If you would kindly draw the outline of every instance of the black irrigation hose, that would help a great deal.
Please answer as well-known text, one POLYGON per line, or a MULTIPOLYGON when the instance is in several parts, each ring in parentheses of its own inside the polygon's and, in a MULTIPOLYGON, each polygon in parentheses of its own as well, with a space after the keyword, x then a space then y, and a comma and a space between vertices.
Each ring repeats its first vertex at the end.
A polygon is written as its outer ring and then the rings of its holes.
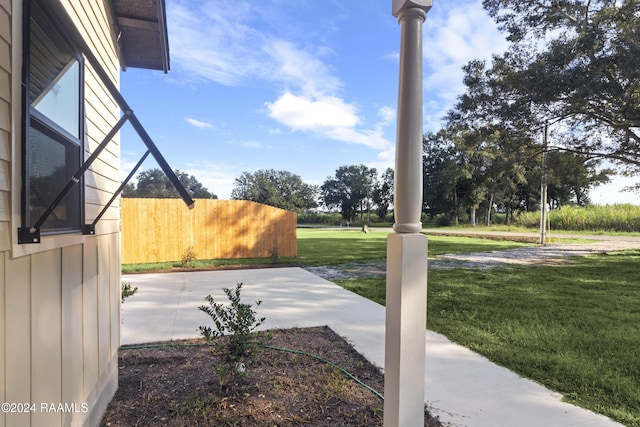
MULTIPOLYGON (((268 349, 304 355, 313 358, 337 369, 346 375, 359 385, 373 393, 382 400, 384 400, 384 396, 380 393, 360 380, 345 369, 322 357, 314 354, 303 351, 278 347, 265 345, 261 345, 261 347, 268 349)), ((198 343, 188 344, 185 343, 181 344, 158 344, 136 345, 124 345, 120 347, 120 350, 150 349, 154 348, 169 347, 173 346, 190 347, 215 346, 215 344, 203 343, 198 343)))
POLYGON ((384 401, 384 396, 366 384, 361 381, 349 372, 334 363, 319 356, 299 350, 295 350, 277 347, 265 345, 263 345, 264 348, 287 352, 305 355, 314 358, 339 370, 349 377, 359 385, 365 388, 373 393, 378 397, 384 401))

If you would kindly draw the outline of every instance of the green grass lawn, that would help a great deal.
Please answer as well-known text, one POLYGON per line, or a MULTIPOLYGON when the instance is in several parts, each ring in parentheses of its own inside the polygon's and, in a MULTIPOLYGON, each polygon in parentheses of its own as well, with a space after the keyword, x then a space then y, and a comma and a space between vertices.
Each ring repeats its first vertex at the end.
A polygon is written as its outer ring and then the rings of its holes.
MULTIPOLYGON (((514 267, 485 270, 458 269, 430 271, 428 278, 428 327, 506 367, 563 394, 567 400, 610 417, 629 426, 640 427, 640 255, 640 251, 628 251, 615 254, 578 258, 571 264, 549 267, 514 267)), ((342 280, 339 285, 384 304, 385 280, 372 278, 364 280, 342 280)))
MULTIPOLYGON (((386 237, 390 233, 378 230, 366 234, 356 230, 340 230, 297 229, 298 257, 281 257, 276 261, 266 258, 207 260, 198 260, 191 263, 190 268, 205 268, 214 266, 235 265, 239 264, 248 265, 275 263, 286 264, 295 264, 307 266, 332 265, 351 262, 361 262, 384 259, 386 255, 386 237)), ((514 248, 527 245, 519 242, 498 241, 476 238, 437 236, 429 236, 429 257, 447 253, 499 250, 514 248)), ((122 266, 122 273, 148 272, 166 270, 176 267, 181 267, 180 262, 167 262, 163 263, 127 264, 122 266)))
MULTIPOLYGON (((386 240, 389 232, 375 231, 364 233, 357 231, 346 231, 307 229, 298 229, 298 262, 305 266, 330 265, 352 262, 362 262, 386 258, 386 240)), ((524 243, 507 241, 497 241, 477 238, 442 236, 429 236, 429 256, 431 257, 447 253, 505 250, 528 245, 524 243)))

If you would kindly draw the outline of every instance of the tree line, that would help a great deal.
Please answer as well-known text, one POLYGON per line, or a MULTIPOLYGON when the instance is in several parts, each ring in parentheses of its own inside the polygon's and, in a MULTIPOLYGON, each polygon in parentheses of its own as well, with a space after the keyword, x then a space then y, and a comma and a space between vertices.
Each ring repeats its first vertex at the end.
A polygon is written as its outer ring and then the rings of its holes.
MULTIPOLYGON (((508 217, 518 212, 538 209, 540 190, 538 185, 541 174, 538 155, 510 154, 489 146, 482 148, 465 146, 466 140, 459 141, 443 132, 426 134, 423 139, 424 190, 423 199, 423 212, 431 218, 439 218, 447 223, 470 220, 473 225, 478 209, 486 208, 484 218, 490 218, 494 211, 506 212, 508 217)), ((316 209, 340 213, 343 220, 367 222, 384 220, 393 209, 394 171, 390 168, 379 174, 377 169, 361 164, 341 166, 319 186, 305 183, 300 176, 287 171, 268 169, 242 173, 234 182, 231 199, 252 201, 300 213, 316 209)), ((587 192, 596 184, 607 180, 606 172, 596 170, 594 165, 573 154, 556 152, 546 161, 550 197, 555 207, 567 204, 585 205, 588 201, 587 192)), ((139 173, 137 184, 129 184, 123 193, 123 197, 179 198, 177 191, 159 168, 139 173)), ((217 198, 194 177, 176 169, 176 175, 194 198, 217 198)))
MULTIPOLYGON (((376 169, 361 165, 351 165, 338 168, 334 176, 328 177, 321 186, 306 184, 300 176, 284 170, 265 169, 252 172, 244 172, 235 179, 230 199, 247 200, 301 213, 320 207, 341 212, 343 218, 348 221, 354 221, 358 215, 370 217, 372 213, 383 219, 387 215, 393 200, 393 169, 388 169, 379 175, 376 169)), ((137 183, 130 183, 123 189, 123 197, 162 198, 176 198, 180 196, 161 169, 156 168, 141 172, 137 176, 137 183)), ((184 172, 175 170, 179 180, 194 198, 217 198, 194 177, 184 172)))
MULTIPOLYGON (((465 221, 475 224, 481 218, 490 224, 495 211, 504 212, 508 222, 516 213, 541 209, 542 182, 547 188, 550 207, 555 208, 568 204, 587 205, 589 190, 608 181, 614 173, 633 175, 640 173, 640 2, 636 0, 483 0, 483 6, 496 21, 510 43, 507 50, 488 61, 472 60, 463 67, 465 91, 443 119, 442 130, 428 133, 423 137, 424 179, 423 212, 449 223, 465 221), (612 167, 603 168, 604 161, 612 167)), ((393 204, 393 170, 380 172, 364 165, 346 165, 339 168, 318 187, 304 183, 300 177, 286 171, 264 170, 243 173, 234 183, 232 198, 250 200, 300 212, 316 208, 338 211, 346 221, 373 214, 383 219, 393 204)), ((629 191, 640 191, 640 184, 635 184, 629 191)), ((138 187, 131 190, 142 194, 139 178, 138 187)))

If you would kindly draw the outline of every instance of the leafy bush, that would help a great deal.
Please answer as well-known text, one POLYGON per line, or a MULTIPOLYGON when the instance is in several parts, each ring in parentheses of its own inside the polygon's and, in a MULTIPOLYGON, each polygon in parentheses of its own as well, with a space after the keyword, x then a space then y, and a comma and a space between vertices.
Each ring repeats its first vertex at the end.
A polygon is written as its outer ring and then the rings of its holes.
POLYGON ((133 295, 138 291, 138 287, 132 288, 130 283, 128 282, 121 282, 121 302, 124 303, 126 298, 127 298, 133 295))
POLYGON ((297 217, 297 224, 314 224, 335 225, 339 225, 341 222, 341 215, 338 213, 323 213, 308 211, 309 212, 299 213, 297 217))
MULTIPOLYGON (((222 345, 225 370, 218 369, 224 373, 229 372, 228 368, 232 368, 230 372, 235 374, 240 373, 244 370, 243 360, 250 357, 258 344, 253 331, 264 322, 265 318, 256 318, 257 313, 252 305, 241 302, 241 293, 242 283, 238 283, 234 290, 227 288, 222 288, 231 303, 227 305, 215 301, 211 295, 205 297, 209 305, 201 305, 198 309, 210 316, 214 323, 215 329, 208 326, 199 326, 200 332, 206 340, 212 340, 217 337, 229 335, 222 345)), ((256 306, 260 305, 262 301, 256 301, 256 306)))
POLYGON ((187 267, 191 267, 193 264, 197 259, 197 255, 195 251, 194 250, 193 246, 189 246, 183 253, 182 255, 181 262, 182 266, 187 267))

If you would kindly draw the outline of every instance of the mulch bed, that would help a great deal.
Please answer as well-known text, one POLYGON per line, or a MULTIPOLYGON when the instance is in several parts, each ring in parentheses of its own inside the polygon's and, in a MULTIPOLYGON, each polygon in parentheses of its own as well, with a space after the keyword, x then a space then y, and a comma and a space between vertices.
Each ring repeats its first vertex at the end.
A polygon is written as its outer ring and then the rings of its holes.
MULTIPOLYGON (((211 346, 202 340, 177 341, 133 348, 122 348, 119 353, 119 388, 104 416, 101 426, 328 426, 383 426, 383 400, 366 387, 357 383, 337 367, 343 369, 380 394, 384 392, 384 379, 380 369, 370 363, 343 339, 327 327, 315 327, 267 331, 257 334, 265 345, 309 353, 317 356, 260 347, 247 363, 245 375, 231 382, 229 375, 225 380, 214 367, 220 363, 220 351, 218 346, 211 346)), ((425 426, 434 427, 443 425, 425 411, 425 426)))

